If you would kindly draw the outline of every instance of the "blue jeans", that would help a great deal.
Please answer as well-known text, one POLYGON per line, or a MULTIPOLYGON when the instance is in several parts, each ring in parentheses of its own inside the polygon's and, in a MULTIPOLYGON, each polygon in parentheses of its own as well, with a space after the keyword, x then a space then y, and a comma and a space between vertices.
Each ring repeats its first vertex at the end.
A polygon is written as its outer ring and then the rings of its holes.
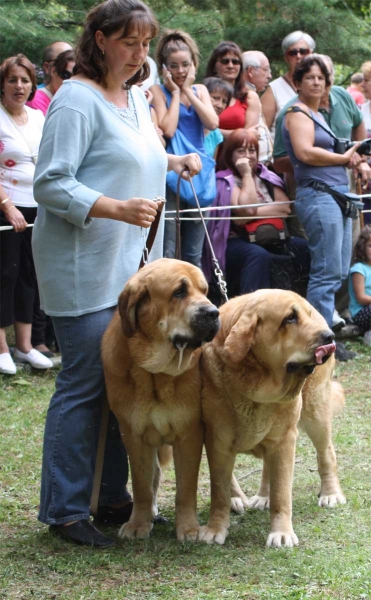
MULTIPOLYGON (((90 504, 101 415, 102 402, 105 392, 104 376, 100 353, 101 339, 112 317, 115 307, 77 317, 52 317, 57 339, 62 355, 62 368, 57 377, 56 390, 51 400, 47 414, 44 438, 39 521, 48 524, 60 524, 90 518, 90 504)), ((128 475, 128 462, 125 448, 122 442, 116 418, 110 413, 99 503, 102 506, 132 499, 126 489, 128 475)))
MULTIPOLYGON (((350 218, 345 218, 335 200, 329 194, 307 187, 297 189, 295 206, 297 214, 305 230, 311 255, 311 265, 307 295, 307 299, 320 313, 325 319, 331 329, 334 309, 334 299, 335 293, 341 286, 342 281, 348 277, 352 250, 352 222, 350 218)), ((333 186, 336 191, 345 193, 349 191, 347 185, 333 186)))
MULTIPOLYGON (((184 216, 193 220, 189 221, 181 221, 181 259, 194 265, 201 268, 201 263, 202 251, 205 234, 204 228, 198 212, 194 213, 186 213, 184 216)), ((164 234, 164 258, 175 258, 176 240, 176 225, 175 220, 166 220, 164 234)), ((166 210, 176 210, 176 194, 168 187, 166 187, 166 210)), ((180 205, 180 209, 194 208, 181 200, 180 205)), ((176 216, 173 213, 171 216, 176 216)))

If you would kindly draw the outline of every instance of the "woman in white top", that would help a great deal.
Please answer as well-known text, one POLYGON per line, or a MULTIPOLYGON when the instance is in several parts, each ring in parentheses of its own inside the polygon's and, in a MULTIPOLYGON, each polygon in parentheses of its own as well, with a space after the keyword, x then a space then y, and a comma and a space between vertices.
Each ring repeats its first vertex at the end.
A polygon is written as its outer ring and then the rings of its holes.
POLYGON ((297 94, 297 90, 293 80, 293 75, 296 65, 300 63, 303 58, 313 52, 315 48, 315 42, 311 36, 301 31, 296 31, 287 35, 283 40, 281 45, 285 61, 288 66, 288 70, 285 74, 270 82, 261 98, 261 104, 266 123, 270 130, 274 139, 274 133, 276 117, 279 111, 297 94))
POLYGON ((31 335, 33 308, 37 289, 37 285, 31 247, 31 228, 26 227, 35 221, 37 207, 32 187, 36 161, 43 129, 44 119, 42 113, 25 106, 26 101, 34 96, 36 89, 36 77, 34 67, 24 55, 20 54, 4 60, 0 68, 0 79, 2 83, 0 113, 0 188, 1 226, 10 226, 14 229, 1 231, 1 274, 2 296, 0 316, 0 373, 16 374, 16 367, 10 354, 6 338, 5 328, 14 324, 16 337, 16 348, 13 355, 19 360, 30 363, 34 368, 45 369, 51 367, 53 363, 31 345, 31 335))
MULTIPOLYGON (((367 101, 360 107, 362 112, 368 138, 371 138, 371 61, 366 61, 368 62, 363 63, 361 70, 362 70, 363 80, 361 85, 363 93, 367 101)), ((364 224, 371 224, 371 213, 364 213, 364 224)), ((367 210, 371 209, 371 203, 370 199, 364 199, 365 205, 365 209, 367 210)), ((371 193, 371 184, 369 180, 367 191, 366 193, 371 193)), ((368 161, 371 167, 371 160, 369 156, 368 161)))

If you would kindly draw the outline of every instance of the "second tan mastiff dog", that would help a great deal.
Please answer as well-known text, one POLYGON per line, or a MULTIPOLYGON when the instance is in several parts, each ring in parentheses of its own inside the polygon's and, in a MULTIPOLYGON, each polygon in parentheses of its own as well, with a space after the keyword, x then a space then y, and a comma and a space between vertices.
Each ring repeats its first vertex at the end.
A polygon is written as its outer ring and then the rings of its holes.
POLYGON ((158 450, 164 445, 172 445, 176 472, 176 530, 178 540, 197 539, 199 528, 196 513, 197 480, 205 431, 201 419, 201 380, 199 368, 200 346, 214 337, 219 327, 219 312, 206 297, 207 284, 201 270, 185 262, 171 259, 160 259, 146 266, 129 279, 119 299, 119 306, 103 338, 102 353, 109 405, 118 419, 130 462, 134 501, 131 519, 120 528, 119 536, 130 538, 147 538, 152 528, 152 521, 157 512, 157 490, 159 481, 158 450))
POLYGON ((306 400, 303 422, 317 448, 322 484, 321 495, 325 498, 338 493, 334 457, 327 451, 331 437, 324 433, 331 423, 332 416, 326 395, 331 393, 331 377, 333 368, 334 336, 321 316, 306 300, 294 293, 274 289, 259 291, 235 298, 220 308, 221 328, 214 340, 202 348, 203 385, 202 398, 203 417, 206 427, 206 446, 211 478, 211 508, 208 525, 200 529, 199 540, 223 544, 228 534, 231 499, 232 507, 257 505, 270 507, 271 523, 267 545, 274 547, 291 547, 299 543, 292 526, 292 485, 297 427, 301 412, 302 402, 301 392, 306 381, 308 386, 304 393, 306 400), (249 452, 264 460, 262 485, 257 495, 249 503, 232 475, 236 454, 249 452), (316 428, 322 417, 328 424, 316 428))

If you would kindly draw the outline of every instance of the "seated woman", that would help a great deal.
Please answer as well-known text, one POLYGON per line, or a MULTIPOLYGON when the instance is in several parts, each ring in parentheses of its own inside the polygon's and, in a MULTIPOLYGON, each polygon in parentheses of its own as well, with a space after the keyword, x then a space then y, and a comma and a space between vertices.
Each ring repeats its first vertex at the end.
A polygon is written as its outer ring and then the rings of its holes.
MULTIPOLYGON (((236 221, 209 221, 208 229, 212 241, 217 240, 215 248, 221 269, 225 268, 228 290, 230 295, 247 293, 264 288, 278 287, 278 282, 272 282, 272 270, 273 262, 279 270, 281 262, 283 271, 287 266, 287 262, 291 262, 294 268, 293 277, 281 287, 293 288, 308 275, 310 264, 309 252, 306 240, 294 237, 288 238, 278 245, 264 247, 248 241, 244 224, 252 220, 245 217, 287 217, 290 213, 290 207, 282 180, 258 162, 259 146, 257 136, 241 128, 233 132, 225 142, 221 159, 222 171, 217 172, 217 183, 218 195, 214 205, 235 206, 231 213, 242 217, 236 221), (257 207, 236 208, 250 204, 263 204, 257 207), (224 248, 219 242, 224 239, 224 248)), ((206 277, 212 282, 209 251, 205 244, 203 266, 206 277)), ((218 216, 227 216, 229 211, 222 215, 218 210, 218 216)))

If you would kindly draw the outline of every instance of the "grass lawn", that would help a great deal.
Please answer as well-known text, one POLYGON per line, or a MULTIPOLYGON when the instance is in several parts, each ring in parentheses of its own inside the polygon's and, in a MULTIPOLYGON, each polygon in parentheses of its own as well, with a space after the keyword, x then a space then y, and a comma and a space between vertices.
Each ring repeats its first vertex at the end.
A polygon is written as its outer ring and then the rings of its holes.
MULTIPOLYGON (((54 385, 55 372, 20 372, 15 377, 0 376, 1 398, 0 445, 1 449, 0 562, 1 581, 0 598, 27 600, 112 600, 239 599, 327 599, 371 599, 371 490, 370 471, 371 447, 371 349, 353 341, 350 347, 359 353, 355 361, 337 364, 336 375, 345 388, 347 400, 345 411, 334 421, 334 440, 338 458, 340 479, 348 503, 333 509, 321 509, 316 505, 319 485, 314 448, 304 434, 300 435, 297 452, 293 498, 293 524, 301 545, 293 550, 276 550, 264 548, 269 528, 269 512, 249 511, 243 515, 233 516, 229 537, 223 547, 189 543, 177 544, 174 531, 174 474, 172 469, 165 471, 159 504, 170 524, 155 526, 149 541, 118 541, 116 546, 103 551, 77 547, 50 536, 47 527, 37 522, 37 517, 43 425, 47 408, 54 385)), ((251 457, 239 455, 236 465, 236 474, 247 495, 254 495, 259 485, 261 463, 251 457)), ((201 524, 207 521, 209 503, 208 466, 203 458, 199 489, 199 516, 201 524)), ((115 529, 107 529, 107 533, 115 534, 115 529)))

